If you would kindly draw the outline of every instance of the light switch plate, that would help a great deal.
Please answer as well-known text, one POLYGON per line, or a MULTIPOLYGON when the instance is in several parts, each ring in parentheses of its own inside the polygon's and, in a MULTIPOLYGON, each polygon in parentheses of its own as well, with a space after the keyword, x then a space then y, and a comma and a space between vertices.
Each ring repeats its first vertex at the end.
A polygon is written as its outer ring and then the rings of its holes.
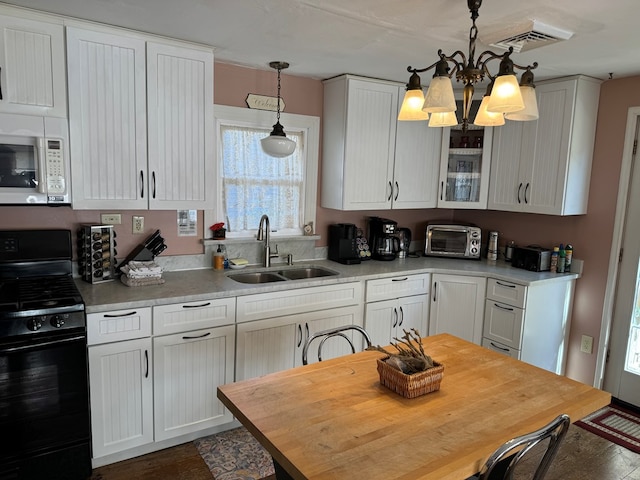
POLYGON ((104 225, 117 225, 121 224, 121 214, 101 214, 101 223, 104 225))

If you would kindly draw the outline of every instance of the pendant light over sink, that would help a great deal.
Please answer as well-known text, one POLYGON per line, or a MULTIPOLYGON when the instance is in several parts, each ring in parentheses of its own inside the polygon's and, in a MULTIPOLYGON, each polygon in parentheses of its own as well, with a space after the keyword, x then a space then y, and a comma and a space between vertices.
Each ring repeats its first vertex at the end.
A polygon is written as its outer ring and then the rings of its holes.
MULTIPOLYGON (((411 98, 414 105, 420 103, 416 99, 422 96, 422 88, 418 74, 433 69, 435 73, 421 107, 417 107, 432 116, 439 116, 429 126, 439 126, 455 124, 452 114, 456 109, 451 78, 453 76, 464 85, 463 94, 462 131, 466 131, 470 122, 469 115, 474 92, 474 85, 488 77, 491 83, 478 115, 473 123, 480 125, 497 125, 504 122, 504 118, 512 120, 536 120, 538 116, 532 70, 538 66, 537 61, 531 65, 523 66, 515 64, 510 57, 514 50, 512 46, 504 54, 498 54, 488 50, 480 53, 476 62, 475 53, 478 29, 475 23, 483 0, 467 0, 472 22, 470 30, 468 56, 459 50, 449 56, 444 54, 442 50, 438 51, 439 60, 424 68, 418 69, 408 66, 407 71, 412 73, 405 98, 411 98), (488 65, 491 60, 500 60, 499 69, 494 75, 490 72, 488 65), (523 70, 522 81, 518 83, 514 69, 523 70)), ((411 104, 407 101, 403 104, 397 120, 419 120, 425 117, 403 109, 411 104)))
POLYGON ((278 61, 269 62, 269 66, 277 70, 277 122, 273 125, 273 129, 269 136, 261 139, 261 145, 264 152, 270 156, 280 158, 286 157, 292 154, 296 147, 296 142, 286 137, 283 127, 280 123, 281 80, 280 71, 289 67, 289 63, 278 61))

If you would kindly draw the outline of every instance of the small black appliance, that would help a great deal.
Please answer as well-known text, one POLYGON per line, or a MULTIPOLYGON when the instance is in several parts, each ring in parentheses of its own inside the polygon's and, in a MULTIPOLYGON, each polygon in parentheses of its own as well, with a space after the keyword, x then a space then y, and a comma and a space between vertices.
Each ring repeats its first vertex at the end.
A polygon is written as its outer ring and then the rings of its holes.
POLYGON ((388 219, 377 217, 370 217, 369 222, 369 240, 372 251, 372 258, 385 261, 394 260, 399 249, 399 243, 397 235, 396 237, 397 222, 388 219))
POLYGON ((357 227, 353 224, 342 223, 338 224, 333 224, 329 226, 329 244, 328 259, 344 264, 357 264, 361 263, 356 241, 357 233, 357 227))
POLYGON ((511 261, 513 267, 520 268, 531 271, 537 272, 550 270, 551 250, 537 246, 520 247, 516 246, 513 249, 511 261))

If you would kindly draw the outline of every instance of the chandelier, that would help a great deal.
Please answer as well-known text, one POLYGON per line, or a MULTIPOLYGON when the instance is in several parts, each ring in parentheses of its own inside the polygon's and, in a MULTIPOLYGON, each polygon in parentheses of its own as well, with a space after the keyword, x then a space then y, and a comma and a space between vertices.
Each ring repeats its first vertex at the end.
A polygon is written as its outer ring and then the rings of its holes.
POLYGON ((466 132, 469 125, 469 117, 475 84, 486 78, 490 81, 473 123, 482 126, 497 126, 505 124, 505 119, 524 121, 538 119, 538 112, 533 73, 531 71, 538 66, 537 62, 527 66, 521 66, 514 63, 509 56, 513 53, 513 47, 503 54, 498 54, 488 50, 481 53, 476 62, 475 53, 478 30, 475 23, 482 0, 467 0, 472 22, 469 35, 469 45, 468 58, 460 49, 449 56, 438 50, 439 60, 427 67, 418 69, 408 66, 407 71, 412 73, 398 118, 398 120, 429 120, 429 126, 439 127, 457 125, 458 121, 455 113, 457 109, 451 79, 455 75, 456 80, 463 83, 462 131, 466 132), (419 74, 432 69, 436 69, 426 95, 423 95, 419 74), (487 64, 493 60, 500 60, 498 71, 493 75, 489 70, 487 64), (514 69, 524 70, 519 84, 514 69))

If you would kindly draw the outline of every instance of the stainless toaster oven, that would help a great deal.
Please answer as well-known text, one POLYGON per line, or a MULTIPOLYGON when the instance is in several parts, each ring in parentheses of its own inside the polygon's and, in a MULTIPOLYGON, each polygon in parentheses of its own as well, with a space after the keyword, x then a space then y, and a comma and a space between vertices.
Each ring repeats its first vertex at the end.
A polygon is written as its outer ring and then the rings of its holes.
POLYGON ((426 229, 425 240, 425 256, 473 259, 480 259, 481 251, 481 229, 475 226, 467 225, 439 224, 429 224, 426 229))

